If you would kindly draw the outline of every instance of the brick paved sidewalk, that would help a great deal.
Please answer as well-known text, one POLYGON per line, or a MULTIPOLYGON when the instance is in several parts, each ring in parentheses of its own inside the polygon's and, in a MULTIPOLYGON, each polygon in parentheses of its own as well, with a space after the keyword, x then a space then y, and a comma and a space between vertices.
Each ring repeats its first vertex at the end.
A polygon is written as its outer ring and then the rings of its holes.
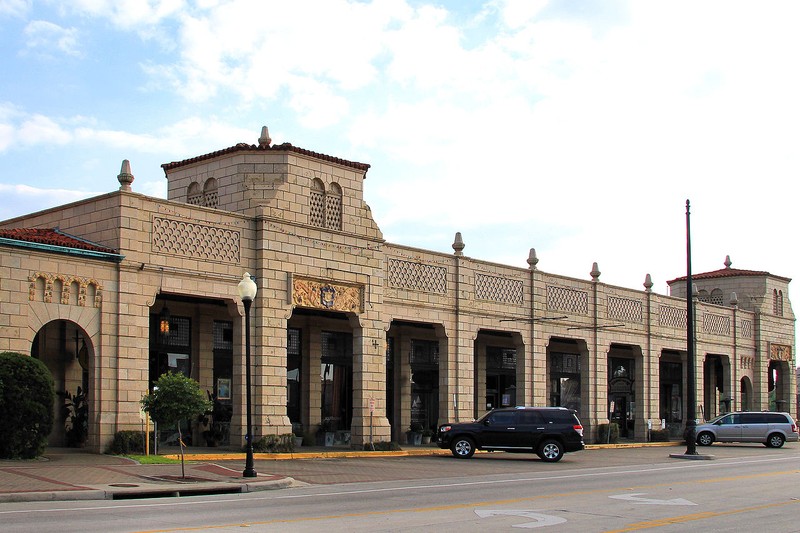
POLYGON ((109 499, 153 495, 176 495, 201 492, 245 492, 290 486, 292 478, 262 474, 255 478, 242 478, 241 471, 236 465, 224 466, 206 462, 197 462, 189 455, 185 467, 185 477, 181 477, 181 464, 143 465, 123 457, 88 453, 81 450, 49 449, 42 458, 28 461, 0 461, 0 502, 42 500, 109 499))

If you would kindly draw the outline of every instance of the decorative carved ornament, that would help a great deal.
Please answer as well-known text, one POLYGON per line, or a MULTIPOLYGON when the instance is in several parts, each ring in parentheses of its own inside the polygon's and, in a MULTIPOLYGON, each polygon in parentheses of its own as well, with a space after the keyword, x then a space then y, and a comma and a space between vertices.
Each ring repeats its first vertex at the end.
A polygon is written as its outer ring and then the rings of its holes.
POLYGON ((299 278, 294 278, 292 292, 292 301, 295 306, 308 308, 352 312, 358 314, 362 313, 362 288, 358 287, 299 278))
POLYGON ((786 345, 776 344, 770 343, 770 360, 785 361, 792 362, 792 345, 786 345))

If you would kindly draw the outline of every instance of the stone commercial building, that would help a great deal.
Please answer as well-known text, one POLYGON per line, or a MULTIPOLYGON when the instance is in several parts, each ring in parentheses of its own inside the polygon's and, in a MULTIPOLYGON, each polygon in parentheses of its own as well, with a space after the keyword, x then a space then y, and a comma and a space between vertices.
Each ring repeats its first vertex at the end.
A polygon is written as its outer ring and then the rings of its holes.
MULTIPOLYGON (((168 200, 136 194, 128 161, 123 162, 118 191, 0 222, 0 351, 20 351, 45 361, 61 391, 86 390, 89 404, 89 448, 101 450, 118 430, 141 428, 140 399, 159 375, 168 370, 186 372, 216 397, 230 444, 243 444, 245 352, 244 309, 235 287, 246 271, 259 286, 251 311, 254 436, 302 431, 311 439, 322 426, 336 442, 358 446, 370 440, 405 442, 411 425, 433 429, 438 422, 473 419, 489 408, 510 405, 562 405, 577 409, 590 442, 596 439, 599 424, 617 422, 625 439, 646 440, 648 422, 680 436, 685 421, 687 398, 687 309, 685 279, 670 281, 671 297, 653 293, 649 275, 640 291, 603 284, 596 264, 586 280, 542 272, 531 249, 526 270, 467 257, 461 234, 455 234, 451 255, 386 242, 362 196, 368 166, 285 144, 272 146, 265 127, 256 145, 242 144, 163 166, 168 182, 168 200)), ((796 413, 794 316, 788 296, 790 279, 764 272, 734 269, 728 260, 721 270, 696 275, 696 383, 698 416, 707 418, 726 410, 774 408, 796 413)), ((60 425, 50 443, 61 444, 65 434, 60 425)))

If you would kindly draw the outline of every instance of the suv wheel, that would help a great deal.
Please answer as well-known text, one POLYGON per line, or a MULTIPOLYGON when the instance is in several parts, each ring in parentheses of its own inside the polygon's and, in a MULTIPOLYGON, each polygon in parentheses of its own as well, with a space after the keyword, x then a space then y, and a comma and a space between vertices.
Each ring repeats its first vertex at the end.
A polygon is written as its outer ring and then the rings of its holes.
POLYGON ((769 434, 766 445, 772 448, 781 448, 785 441, 784 437, 778 433, 769 434))
POLYGON ((697 437, 696 441, 698 445, 705 446, 710 446, 714 441, 714 437, 712 433, 706 432, 701 432, 697 437))
POLYGON ((454 456, 461 459, 468 459, 475 453, 475 443, 468 437, 458 437, 453 442, 451 446, 451 451, 454 456))
POLYGON ((559 441, 550 439, 542 443, 537 454, 543 461, 550 462, 557 462, 563 457, 564 451, 563 447, 559 441))

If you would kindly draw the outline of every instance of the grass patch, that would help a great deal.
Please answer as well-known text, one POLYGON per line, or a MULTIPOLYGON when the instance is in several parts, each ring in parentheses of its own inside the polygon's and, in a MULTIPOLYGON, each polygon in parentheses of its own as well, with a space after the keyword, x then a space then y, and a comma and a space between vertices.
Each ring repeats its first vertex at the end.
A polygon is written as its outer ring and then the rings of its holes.
POLYGON ((141 464, 180 464, 180 459, 173 459, 158 455, 124 455, 128 458, 136 461, 141 464))

